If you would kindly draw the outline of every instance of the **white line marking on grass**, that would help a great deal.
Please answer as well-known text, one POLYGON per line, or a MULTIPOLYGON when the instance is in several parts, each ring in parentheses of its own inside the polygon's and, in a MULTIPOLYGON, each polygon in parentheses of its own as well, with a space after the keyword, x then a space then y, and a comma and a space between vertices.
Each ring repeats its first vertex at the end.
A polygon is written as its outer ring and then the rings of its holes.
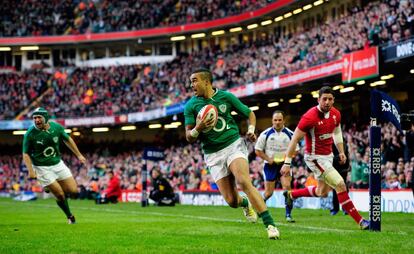
MULTIPOLYGON (((198 216, 182 214, 170 214, 158 212, 153 212, 133 211, 118 209, 101 208, 81 207, 76 207, 76 209, 93 211, 114 213, 129 214, 155 215, 166 217, 194 219, 204 220, 209 221, 230 222, 245 223, 245 220, 235 219, 231 219, 219 218, 204 216, 198 216)), ((311 232, 306 232, 307 234, 311 233, 316 234, 320 232, 325 232, 348 233, 355 233, 360 231, 358 230, 341 229, 309 226, 307 226, 289 223, 284 223, 276 222, 276 225, 281 226, 281 225, 296 228, 312 230, 311 232)), ((57 208, 53 205, 41 204, 32 204, 34 203, 26 205, 36 207, 57 208)), ((398 231, 400 232, 385 232, 389 234, 407 235, 407 232, 398 231)), ((16 203, 10 202, 1 202, 0 204, 14 204, 16 203)))

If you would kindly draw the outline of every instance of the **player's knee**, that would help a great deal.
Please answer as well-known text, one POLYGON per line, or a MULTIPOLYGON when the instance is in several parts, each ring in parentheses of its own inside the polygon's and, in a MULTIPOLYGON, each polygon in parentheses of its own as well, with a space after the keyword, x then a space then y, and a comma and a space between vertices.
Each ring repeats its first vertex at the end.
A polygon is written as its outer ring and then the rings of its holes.
POLYGON ((327 197, 328 195, 328 191, 327 191, 317 188, 315 191, 316 195, 319 197, 327 197))
POLYGON ((342 177, 341 178, 340 174, 335 170, 328 172, 325 177, 325 182, 331 187, 336 190, 337 190, 338 186, 343 185, 344 188, 344 181, 342 177))
POLYGON ((345 183, 346 182, 342 181, 338 183, 335 189, 337 192, 338 193, 339 193, 343 192, 347 190, 346 187, 345 183))

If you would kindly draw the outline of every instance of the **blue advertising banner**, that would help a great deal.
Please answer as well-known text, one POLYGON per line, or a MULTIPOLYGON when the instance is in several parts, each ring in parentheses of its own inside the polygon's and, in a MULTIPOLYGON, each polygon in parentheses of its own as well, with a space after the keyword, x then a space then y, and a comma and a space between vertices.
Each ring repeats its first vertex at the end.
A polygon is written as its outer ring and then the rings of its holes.
POLYGON ((396 61, 402 59, 414 56, 414 38, 409 38, 411 39, 406 40, 390 46, 382 48, 382 52, 385 63, 386 62, 396 61))
POLYGON ((17 120, 7 120, 5 121, 0 121, 0 130, 20 130, 27 129, 33 125, 33 121, 31 120, 25 120, 21 121, 17 120))
POLYGON ((178 114, 184 112, 184 108, 187 101, 184 101, 179 103, 166 107, 166 115, 171 115, 178 114))
POLYGON ((145 148, 144 151, 143 158, 146 160, 156 161, 163 160, 165 156, 163 150, 156 148, 145 148))

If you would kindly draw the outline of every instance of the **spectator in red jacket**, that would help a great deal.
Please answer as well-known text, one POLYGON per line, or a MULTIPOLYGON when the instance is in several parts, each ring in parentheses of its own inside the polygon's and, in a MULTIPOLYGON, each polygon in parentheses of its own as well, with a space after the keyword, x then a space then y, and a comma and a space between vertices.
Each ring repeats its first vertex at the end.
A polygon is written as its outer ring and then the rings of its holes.
POLYGON ((107 187, 102 193, 100 197, 98 198, 97 203, 102 204, 109 203, 109 202, 113 203, 117 203, 122 193, 120 185, 120 181, 117 175, 116 176, 112 170, 107 173, 108 177, 108 182, 107 187))

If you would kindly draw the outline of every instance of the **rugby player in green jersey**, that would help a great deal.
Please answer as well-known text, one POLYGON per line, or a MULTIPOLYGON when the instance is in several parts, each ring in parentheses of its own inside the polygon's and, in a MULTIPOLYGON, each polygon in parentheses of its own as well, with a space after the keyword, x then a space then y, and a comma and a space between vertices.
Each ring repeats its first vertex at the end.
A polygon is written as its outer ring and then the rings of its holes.
POLYGON ((191 86, 195 94, 186 104, 184 110, 187 141, 191 143, 200 139, 204 153, 204 158, 212 176, 226 202, 233 208, 242 207, 245 215, 248 221, 253 222, 257 221, 257 212, 262 219, 268 233, 269 239, 278 239, 280 234, 262 198, 257 190, 252 184, 249 174, 248 153, 246 144, 244 140, 240 138, 238 126, 231 115, 231 111, 235 111, 242 116, 248 119, 250 124, 248 128, 247 137, 251 142, 256 140, 255 130, 256 118, 254 113, 236 97, 232 94, 212 87, 212 75, 210 71, 206 69, 200 69, 193 72, 190 77, 191 86), (207 132, 202 131, 214 124, 214 119, 206 118, 197 124, 196 119, 198 113, 202 107, 209 104, 214 105, 218 111, 218 117, 217 122, 213 129, 207 132), (236 182, 244 193, 248 196, 246 197, 240 196, 237 187, 236 182))
POLYGON ((70 170, 61 159, 60 146, 62 140, 83 164, 87 160, 80 152, 72 138, 66 133, 61 125, 55 122, 49 121, 49 114, 44 108, 38 107, 32 114, 34 126, 30 127, 24 136, 23 145, 23 159, 29 172, 29 178, 37 179, 41 185, 49 190, 56 197, 56 201, 58 205, 63 211, 67 217, 69 224, 75 224, 75 217, 71 212, 66 198, 66 194, 73 195, 78 194, 77 185, 72 175, 70 170))

